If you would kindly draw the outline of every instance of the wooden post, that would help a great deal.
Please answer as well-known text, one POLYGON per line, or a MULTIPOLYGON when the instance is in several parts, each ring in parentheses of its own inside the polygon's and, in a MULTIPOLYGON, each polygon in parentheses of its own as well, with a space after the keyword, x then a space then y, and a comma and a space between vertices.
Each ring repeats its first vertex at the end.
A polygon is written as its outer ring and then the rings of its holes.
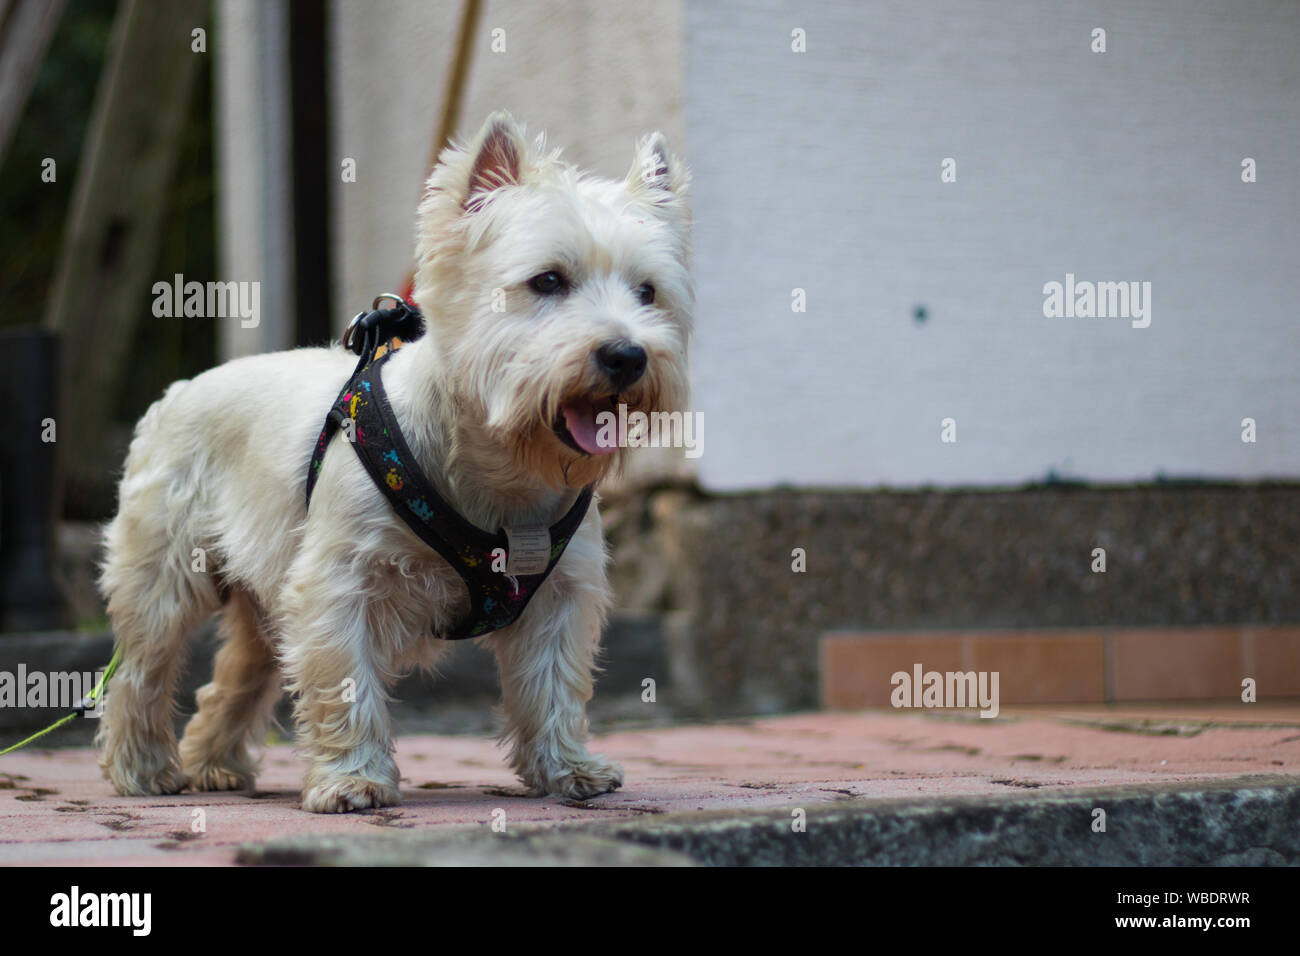
POLYGON ((106 461, 110 449, 106 439, 119 384, 129 365, 128 350, 139 321, 175 321, 151 316, 152 282, 172 278, 150 275, 156 263, 166 189, 172 178, 196 69, 206 67, 208 53, 192 51, 192 30, 207 27, 208 0, 170 0, 166 3, 124 0, 118 11, 103 78, 95 103, 46 313, 46 325, 62 334, 61 392, 64 416, 59 425, 64 464, 70 485, 94 485, 119 463, 106 461))

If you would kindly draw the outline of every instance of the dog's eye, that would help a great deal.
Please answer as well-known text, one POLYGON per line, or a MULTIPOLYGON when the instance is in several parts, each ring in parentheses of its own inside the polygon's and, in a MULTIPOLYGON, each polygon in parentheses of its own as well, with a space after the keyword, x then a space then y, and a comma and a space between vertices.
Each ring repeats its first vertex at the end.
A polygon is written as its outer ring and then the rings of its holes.
POLYGON ((567 280, 560 273, 553 271, 547 271, 531 278, 528 283, 529 287, 538 294, 546 296, 564 293, 568 286, 567 280))
POLYGON ((649 305, 654 302, 656 290, 653 285, 647 282, 637 288, 636 293, 642 305, 649 305))

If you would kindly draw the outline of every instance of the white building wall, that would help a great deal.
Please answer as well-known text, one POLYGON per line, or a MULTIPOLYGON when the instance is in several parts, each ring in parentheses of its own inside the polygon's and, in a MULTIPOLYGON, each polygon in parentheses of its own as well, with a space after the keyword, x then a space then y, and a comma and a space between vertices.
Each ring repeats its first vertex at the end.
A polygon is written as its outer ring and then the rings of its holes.
POLYGON ((799 7, 771 0, 689 3, 686 18, 687 132, 695 178, 699 334, 694 355, 695 403, 708 424, 700 480, 713 491, 771 486, 996 485, 1057 476, 1097 481, 1149 480, 1159 475, 1241 479, 1300 476, 1300 177, 1300 5, 1282 0, 1044 3, 1028 0, 991 3, 828 0, 799 7), (1138 280, 1152 283, 1152 324, 1139 330, 1123 319, 1044 318, 1042 286, 1071 272, 1081 280, 1138 280), (1243 157, 1258 161, 1258 182, 1241 182, 1243 157), (1241 442, 1242 418, 1257 421, 1258 442, 1241 442), (940 163, 955 158, 957 182, 940 183, 940 163), (1106 29, 1107 52, 1090 51, 1094 27, 1106 29), (944 418, 956 419, 956 444, 940 441, 944 418), (806 53, 792 53, 791 30, 806 30, 806 53), (807 312, 791 311, 794 288, 806 290, 807 312))

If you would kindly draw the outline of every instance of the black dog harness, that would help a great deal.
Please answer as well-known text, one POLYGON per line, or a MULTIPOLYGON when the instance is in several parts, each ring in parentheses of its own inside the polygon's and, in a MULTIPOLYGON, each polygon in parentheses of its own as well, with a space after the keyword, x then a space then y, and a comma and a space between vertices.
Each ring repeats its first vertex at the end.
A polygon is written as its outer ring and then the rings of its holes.
POLYGON ((377 297, 370 312, 357 314, 342 342, 360 356, 359 364, 331 407, 310 462, 306 488, 308 506, 331 438, 341 427, 369 475, 407 526, 451 565, 469 589, 470 611, 448 634, 434 634, 448 641, 476 637, 514 623, 558 562, 586 515, 593 494, 591 485, 581 490, 573 506, 556 524, 516 527, 490 534, 467 521, 440 496, 421 471, 400 430, 382 384, 382 367, 402 343, 419 337, 424 331, 421 313, 393 294, 377 297), (388 297, 400 303, 395 309, 377 310, 378 303, 388 297))

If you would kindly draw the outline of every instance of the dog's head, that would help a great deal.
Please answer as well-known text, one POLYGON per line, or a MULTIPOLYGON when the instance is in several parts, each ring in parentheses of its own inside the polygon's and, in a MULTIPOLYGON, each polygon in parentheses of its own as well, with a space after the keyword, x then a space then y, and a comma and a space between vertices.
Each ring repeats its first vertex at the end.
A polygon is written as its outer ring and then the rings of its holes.
POLYGON ((472 409, 488 433, 510 449, 518 462, 556 486, 582 487, 619 465, 625 452, 619 405, 646 413, 683 410, 687 395, 686 356, 694 297, 689 270, 688 172, 657 132, 638 142, 631 170, 623 181, 608 181, 581 174, 545 148, 542 136, 530 143, 508 113, 496 113, 468 146, 447 148, 430 179, 419 217, 415 298, 424 313, 456 403, 472 409))

